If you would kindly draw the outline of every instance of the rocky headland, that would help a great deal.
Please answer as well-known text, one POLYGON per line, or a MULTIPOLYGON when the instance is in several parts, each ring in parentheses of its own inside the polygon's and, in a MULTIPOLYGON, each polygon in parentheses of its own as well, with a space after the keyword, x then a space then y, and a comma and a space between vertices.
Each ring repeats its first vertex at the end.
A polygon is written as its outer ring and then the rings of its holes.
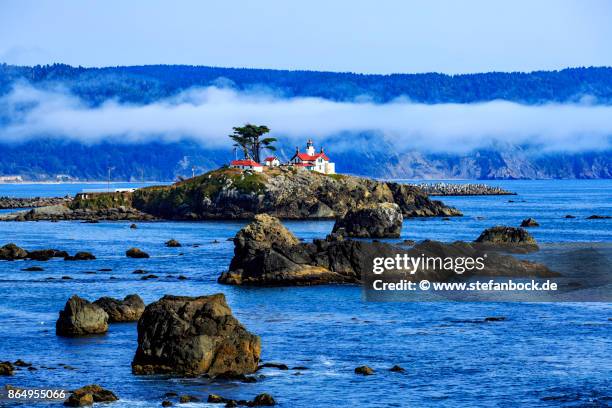
MULTIPOLYGON (((222 284, 264 286, 283 286, 340 283, 360 283, 365 273, 372 271, 374 258, 394 258, 405 254, 412 258, 428 257, 447 259, 486 257, 483 270, 464 273, 463 277, 475 274, 486 276, 558 276, 543 265, 521 260, 505 254, 487 251, 488 247, 459 241, 452 243, 443 243, 435 241, 424 241, 408 248, 384 242, 345 239, 339 234, 331 234, 325 239, 316 239, 309 243, 302 243, 275 218, 261 213, 255 217, 254 221, 239 231, 234 239, 234 255, 228 271, 221 274, 218 280, 222 284)), ((407 275, 405 270, 392 269, 387 271, 387 276, 392 274, 403 279, 416 280, 444 281, 458 276, 452 269, 435 266, 431 268, 419 268, 412 275, 407 275)))

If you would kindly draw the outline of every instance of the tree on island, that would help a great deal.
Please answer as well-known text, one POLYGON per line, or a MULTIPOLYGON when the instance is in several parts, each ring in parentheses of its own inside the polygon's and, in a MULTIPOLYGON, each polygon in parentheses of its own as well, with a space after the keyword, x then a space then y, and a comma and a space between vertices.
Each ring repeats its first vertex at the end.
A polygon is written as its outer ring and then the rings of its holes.
POLYGON ((272 137, 264 138, 260 138, 271 130, 266 126, 259 126, 251 124, 247 124, 242 127, 233 127, 233 133, 229 137, 235 142, 234 146, 238 147, 243 151, 245 159, 251 159, 259 163, 261 150, 275 151, 277 149, 272 144, 278 140, 272 137))

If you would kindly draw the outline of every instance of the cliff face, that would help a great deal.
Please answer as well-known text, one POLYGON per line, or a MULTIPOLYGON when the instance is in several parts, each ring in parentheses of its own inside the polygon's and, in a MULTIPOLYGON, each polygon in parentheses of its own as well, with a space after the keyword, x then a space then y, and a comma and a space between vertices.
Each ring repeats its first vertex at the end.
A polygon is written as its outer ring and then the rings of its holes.
POLYGON ((461 215, 459 211, 445 206, 442 202, 430 200, 428 196, 415 187, 343 175, 325 175, 303 170, 284 168, 267 169, 264 173, 251 173, 235 169, 223 168, 171 186, 140 189, 133 193, 133 206, 142 211, 162 218, 173 219, 249 219, 262 212, 284 219, 331 218, 344 215, 348 209, 370 204, 386 202, 398 204, 404 216, 450 216, 461 215))

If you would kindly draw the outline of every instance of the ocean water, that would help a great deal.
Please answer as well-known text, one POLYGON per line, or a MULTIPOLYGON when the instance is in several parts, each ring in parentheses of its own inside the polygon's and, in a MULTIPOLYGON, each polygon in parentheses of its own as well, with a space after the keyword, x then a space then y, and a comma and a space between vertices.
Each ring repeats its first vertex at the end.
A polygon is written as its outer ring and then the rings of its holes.
MULTIPOLYGON (((163 222, 141 223, 133 231, 126 222, 101 222, 97 224, 33 222, 29 223, 0 223, 0 243, 14 242, 27 249, 56 248, 73 252, 84 249, 97 255, 96 261, 68 262, 61 260, 0 262, 0 361, 21 359, 33 363, 37 371, 18 370, 13 377, 0 377, 0 385, 71 389, 94 382, 114 391, 122 400, 114 406, 159 407, 166 391, 206 398, 209 392, 237 399, 251 399, 260 392, 270 392, 282 407, 345 406, 442 406, 540 406, 547 407, 608 406, 612 404, 612 306, 608 303, 366 303, 357 286, 324 286, 300 288, 247 288, 218 285, 216 279, 228 266, 234 246, 229 240, 245 223, 241 222, 163 222), (250 384, 235 382, 210 383, 206 380, 131 375, 130 364, 136 348, 136 323, 111 324, 107 335, 70 339, 55 336, 55 319, 69 296, 75 293, 92 301, 101 296, 121 297, 137 292, 148 304, 165 294, 204 295, 223 291, 236 317, 251 331, 262 337, 262 360, 304 367, 308 370, 261 370, 265 378, 250 384), (128 259, 123 252, 134 245, 152 254, 150 259, 128 259), (355 366, 369 364, 377 374, 366 377, 353 374, 355 366), (131 271, 142 268, 160 277, 145 281, 131 271), (172 237, 182 242, 183 248, 166 248, 163 243, 172 237), (506 316, 506 322, 479 323, 486 316, 506 316), (43 272, 26 272, 21 269, 35 265, 44 267, 43 272), (387 371, 397 363, 406 369, 405 374, 387 371), (74 370, 65 369, 58 364, 69 364, 74 370)), ((465 216, 451 219, 408 219, 405 223, 401 239, 473 240, 485 228, 497 224, 518 225, 523 218, 535 217, 542 226, 530 230, 539 242, 599 241, 612 243, 612 220, 585 220, 591 214, 612 215, 612 181, 550 181, 490 182, 516 192, 518 196, 480 197, 440 197, 443 201, 462 210, 465 216), (562 218, 567 214, 576 216, 575 220, 562 218)), ((30 191, 0 184, 0 195, 60 195, 92 186, 36 185, 30 191)), ((287 227, 304 240, 327 235, 334 224, 328 221, 286 222, 287 227)), ((208 406, 204 402, 180 406, 208 406)), ((27 402, 23 406, 41 406, 27 402)))

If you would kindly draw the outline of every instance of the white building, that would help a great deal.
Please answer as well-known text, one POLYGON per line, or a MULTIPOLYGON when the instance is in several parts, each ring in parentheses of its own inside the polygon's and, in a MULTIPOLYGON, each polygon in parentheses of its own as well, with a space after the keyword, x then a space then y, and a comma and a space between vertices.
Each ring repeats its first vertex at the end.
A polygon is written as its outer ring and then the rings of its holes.
POLYGON ((265 166, 271 167, 275 167, 280 166, 280 160, 275 156, 271 156, 266 158, 265 158, 264 162, 265 166))
POLYGON ((291 158, 290 163, 295 166, 301 167, 324 174, 335 174, 335 163, 330 162, 328 157, 324 152, 322 147, 319 153, 315 152, 313 141, 309 139, 306 145, 306 153, 300 153, 298 147, 294 156, 291 158))
POLYGON ((257 172, 263 172, 263 166, 260 164, 250 159, 245 159, 241 160, 235 160, 231 161, 230 166, 230 167, 234 168, 238 168, 244 170, 249 170, 257 172))

